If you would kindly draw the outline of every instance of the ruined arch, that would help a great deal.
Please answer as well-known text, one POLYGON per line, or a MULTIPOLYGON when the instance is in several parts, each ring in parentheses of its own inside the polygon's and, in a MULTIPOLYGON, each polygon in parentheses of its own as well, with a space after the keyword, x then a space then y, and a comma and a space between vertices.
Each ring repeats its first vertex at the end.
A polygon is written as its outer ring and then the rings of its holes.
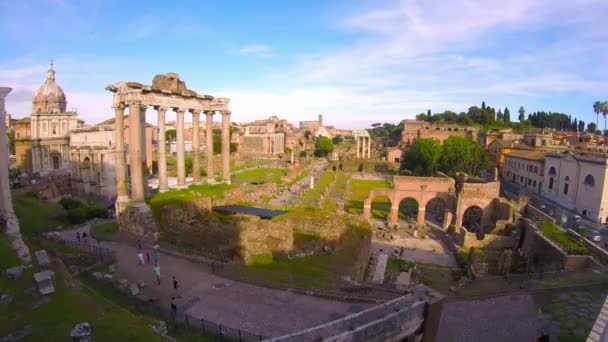
POLYGON ((434 197, 427 202, 425 209, 425 220, 431 221, 438 224, 444 228, 448 219, 446 213, 449 209, 448 205, 447 200, 441 197, 434 197))
POLYGON ((465 209, 462 218, 462 224, 469 232, 473 232, 478 233, 482 231, 482 226, 481 228, 483 213, 483 209, 476 205, 472 205, 465 209))
POLYGON ((417 218, 420 206, 419 199, 409 196, 400 199, 398 203, 395 203, 398 208, 397 212, 398 218, 404 219, 409 218, 417 220, 417 218))

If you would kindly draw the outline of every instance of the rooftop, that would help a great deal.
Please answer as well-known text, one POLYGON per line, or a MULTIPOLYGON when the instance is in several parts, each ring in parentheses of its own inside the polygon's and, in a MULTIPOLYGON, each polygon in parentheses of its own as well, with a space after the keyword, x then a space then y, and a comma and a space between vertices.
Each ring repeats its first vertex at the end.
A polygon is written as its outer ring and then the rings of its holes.
POLYGON ((534 151, 536 150, 528 151, 521 150, 519 151, 515 151, 510 153, 505 156, 509 157, 513 157, 523 159, 541 161, 545 159, 545 156, 546 152, 540 151, 534 151))

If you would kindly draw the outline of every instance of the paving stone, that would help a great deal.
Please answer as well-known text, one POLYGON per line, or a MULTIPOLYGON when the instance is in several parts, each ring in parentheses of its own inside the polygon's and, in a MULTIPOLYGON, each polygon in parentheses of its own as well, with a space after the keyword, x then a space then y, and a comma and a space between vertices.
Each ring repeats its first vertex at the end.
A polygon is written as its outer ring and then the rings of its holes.
POLYGON ((17 266, 15 267, 9 268, 4 271, 4 273, 9 279, 18 280, 22 275, 25 268, 24 266, 17 266))
POLYGON ((34 279, 37 285, 40 294, 45 295, 49 294, 54 292, 55 290, 53 283, 53 279, 54 273, 49 270, 44 271, 40 272, 34 274, 34 279))

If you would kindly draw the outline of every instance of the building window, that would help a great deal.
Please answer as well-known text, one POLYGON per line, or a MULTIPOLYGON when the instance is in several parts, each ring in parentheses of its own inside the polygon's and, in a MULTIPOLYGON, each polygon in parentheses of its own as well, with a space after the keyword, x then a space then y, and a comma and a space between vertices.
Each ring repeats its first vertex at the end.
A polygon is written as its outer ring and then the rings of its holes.
POLYGON ((553 185, 554 179, 555 178, 551 177, 549 183, 549 189, 553 189, 553 185))
POLYGON ((552 166, 549 170, 549 174, 550 176, 554 176, 556 175, 556 171, 555 167, 552 166))
POLYGON ((586 186, 593 187, 594 185, 594 177, 590 174, 585 177, 584 183, 586 186))
POLYGON ((536 187, 536 182, 534 179, 533 183, 533 187, 536 187))
POLYGON ((569 184, 570 183, 565 183, 564 186, 564 195, 567 195, 568 194, 569 184))
POLYGON ((520 182, 524 182, 524 177, 522 176, 520 176, 520 182))
POLYGON ((531 185, 531 179, 528 179, 528 185, 531 185))
POLYGON ((510 172, 508 170, 506 174, 508 176, 510 176, 510 172))

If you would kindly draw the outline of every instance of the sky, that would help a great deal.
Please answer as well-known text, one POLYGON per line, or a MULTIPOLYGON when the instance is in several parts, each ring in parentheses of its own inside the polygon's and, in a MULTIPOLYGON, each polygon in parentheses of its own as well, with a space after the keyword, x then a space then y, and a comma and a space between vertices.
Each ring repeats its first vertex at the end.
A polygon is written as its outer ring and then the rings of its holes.
MULTIPOLYGON (((66 93, 69 110, 75 107, 86 124, 94 124, 112 116, 111 95, 104 86, 121 81, 133 81, 149 84, 156 73, 177 72, 190 88, 202 94, 229 97, 233 121, 246 122, 275 115, 293 122, 313 120, 322 112, 326 124, 346 128, 364 128, 375 122, 398 122, 430 109, 435 113, 450 110, 460 112, 483 101, 496 108, 509 108, 513 113, 522 105, 528 113, 541 110, 566 113, 588 122, 596 120, 592 106, 594 101, 608 101, 608 0, 458 0, 388 1, 384 0, 232 1, 118 1, 24 0, 0 2, 0 85, 14 88, 7 100, 7 111, 15 117, 29 116, 34 91, 44 81, 50 60, 54 61, 56 79, 66 93)), ((147 121, 156 123, 154 110, 148 109, 147 121)))

